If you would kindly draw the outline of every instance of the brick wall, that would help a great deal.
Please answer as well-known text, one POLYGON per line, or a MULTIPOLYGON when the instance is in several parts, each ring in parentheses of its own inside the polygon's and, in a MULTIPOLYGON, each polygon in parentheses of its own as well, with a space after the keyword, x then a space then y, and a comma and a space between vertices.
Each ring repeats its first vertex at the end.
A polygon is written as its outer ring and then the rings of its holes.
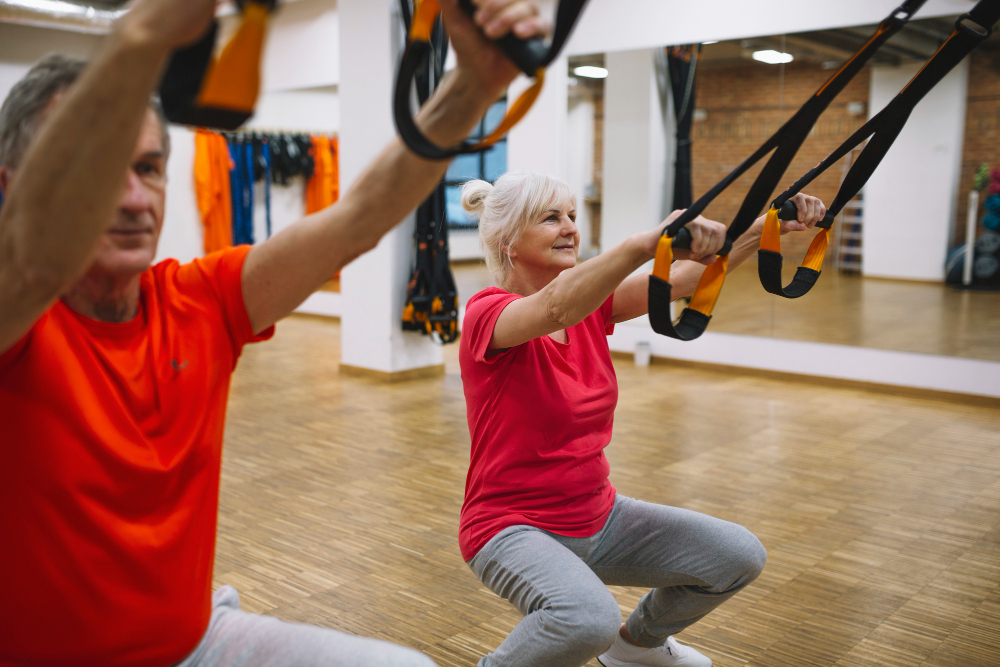
MULTIPOLYGON (((753 152, 787 120, 801 104, 828 79, 832 71, 822 69, 818 64, 796 63, 785 65, 782 78, 781 66, 749 62, 722 65, 705 64, 699 71, 696 107, 707 112, 706 120, 695 122, 692 132, 694 198, 698 198, 753 152)), ((853 116, 847 112, 847 102, 869 102, 869 74, 867 69, 859 73, 822 116, 789 168, 775 195, 779 193, 826 156, 867 120, 867 113, 853 116)), ((765 162, 766 158, 733 184, 708 207, 705 216, 729 224, 735 216, 747 191, 765 162)), ((842 174, 841 165, 834 165, 804 191, 830 203, 837 192, 842 174)), ((812 234, 795 234, 783 238, 783 247, 798 260, 812 238, 812 234)))
MULTIPOLYGON (((980 165, 985 162, 993 168, 1000 168, 1000 53, 975 51, 970 55, 969 90, 961 171, 953 245, 964 243, 968 198, 968 194, 973 185, 973 178, 980 165)), ((981 221, 984 211, 980 208, 977 221, 981 221)))

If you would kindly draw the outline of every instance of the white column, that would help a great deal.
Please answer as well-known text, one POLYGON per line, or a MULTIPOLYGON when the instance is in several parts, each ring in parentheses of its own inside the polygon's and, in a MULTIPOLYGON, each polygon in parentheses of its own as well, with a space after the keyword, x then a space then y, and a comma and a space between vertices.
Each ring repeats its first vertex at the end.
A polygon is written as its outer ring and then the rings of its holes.
MULTIPOLYGON (((401 318, 412 254, 413 215, 386 235, 374 250, 360 257, 343 270, 341 280, 343 301, 341 353, 343 370, 361 369, 386 378, 421 369, 442 369, 442 351, 429 337, 401 331, 401 318)), ((345 192, 361 172, 395 135, 390 103, 397 61, 394 55, 399 37, 395 3, 391 0, 341 0, 338 5, 340 28, 340 98, 341 116, 340 139, 340 169, 341 187, 345 192)))
MULTIPOLYGON (((567 60, 561 56, 546 69, 545 86, 529 113, 508 135, 508 170, 527 170, 541 172, 565 180, 567 176, 565 143, 568 109, 568 89, 567 60)), ((508 93, 508 104, 512 104, 532 81, 521 75, 510 87, 508 93)))
MULTIPOLYGON (((863 234, 863 274, 872 276, 921 280, 943 280, 947 248, 954 222, 961 166, 967 93, 968 61, 964 61, 919 103, 902 131, 864 189, 863 234)), ((877 113, 896 95, 917 72, 921 65, 908 65, 896 68, 878 67, 872 69, 870 104, 871 114, 877 113)))
POLYGON ((672 179, 666 156, 672 154, 673 135, 665 129, 655 82, 653 51, 644 49, 607 54, 606 66, 609 72, 605 84, 604 138, 601 249, 607 250, 619 244, 632 234, 649 229, 662 220, 664 184, 672 179))

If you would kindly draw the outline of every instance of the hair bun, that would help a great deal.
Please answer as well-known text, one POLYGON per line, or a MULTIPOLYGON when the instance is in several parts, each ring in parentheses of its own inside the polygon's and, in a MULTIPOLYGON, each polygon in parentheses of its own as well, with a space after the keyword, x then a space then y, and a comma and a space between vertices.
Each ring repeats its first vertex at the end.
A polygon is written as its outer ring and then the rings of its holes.
POLYGON ((485 206, 485 200, 492 191, 494 186, 489 182, 482 180, 471 180, 464 184, 462 191, 462 205, 465 210, 477 216, 480 216, 485 206))

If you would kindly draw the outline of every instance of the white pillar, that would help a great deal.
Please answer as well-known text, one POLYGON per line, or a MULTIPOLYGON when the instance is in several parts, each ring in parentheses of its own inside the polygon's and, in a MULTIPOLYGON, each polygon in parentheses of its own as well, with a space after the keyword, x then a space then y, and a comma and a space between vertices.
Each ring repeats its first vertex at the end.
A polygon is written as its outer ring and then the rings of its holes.
MULTIPOLYGON (((916 107, 906 125, 864 189, 863 230, 863 275, 918 280, 943 280, 945 261, 954 221, 960 178, 967 93, 968 63, 966 59, 941 81, 916 107)), ((896 95, 917 72, 921 65, 908 65, 896 68, 878 67, 872 69, 870 104, 871 114, 877 113, 896 95)))
MULTIPOLYGON (((568 109, 568 89, 567 60, 561 56, 547 68, 544 88, 526 117, 508 134, 508 170, 527 170, 541 172, 565 180, 567 176, 565 143, 568 109)), ((508 93, 508 105, 512 104, 532 81, 521 75, 510 87, 508 93)))
POLYGON ((673 153, 673 134, 665 129, 654 74, 653 51, 644 49, 606 54, 606 67, 609 72, 605 85, 602 215, 600 248, 605 251, 619 244, 632 234, 650 229, 663 219, 664 183, 672 180, 672 168, 668 166, 666 156, 673 153))
MULTIPOLYGON (((341 280, 343 300, 341 358, 343 371, 356 371, 390 379, 409 376, 416 372, 443 372, 441 348, 426 336, 401 330, 401 318, 412 255, 413 215, 386 235, 374 250, 360 257, 343 270, 341 280)), ((397 62, 395 54, 401 38, 393 0, 341 0, 338 4, 341 48, 340 97, 341 102, 340 173, 342 188, 346 191, 360 173, 395 135, 391 109, 391 98, 397 62)))

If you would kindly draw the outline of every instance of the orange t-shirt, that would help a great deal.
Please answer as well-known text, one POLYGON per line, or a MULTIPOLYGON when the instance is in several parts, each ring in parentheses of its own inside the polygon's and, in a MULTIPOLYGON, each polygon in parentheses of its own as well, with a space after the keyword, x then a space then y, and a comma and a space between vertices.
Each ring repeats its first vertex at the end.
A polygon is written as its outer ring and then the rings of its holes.
POLYGON ((15 346, 0 356, 0 648, 0 665, 170 665, 186 657, 198 643, 209 623, 223 431, 230 378, 244 344, 270 338, 273 327, 255 337, 242 299, 241 270, 250 246, 240 246, 180 266, 174 259, 161 262, 142 274, 139 315, 127 324, 102 323, 79 315, 60 301, 53 305, 15 346))

